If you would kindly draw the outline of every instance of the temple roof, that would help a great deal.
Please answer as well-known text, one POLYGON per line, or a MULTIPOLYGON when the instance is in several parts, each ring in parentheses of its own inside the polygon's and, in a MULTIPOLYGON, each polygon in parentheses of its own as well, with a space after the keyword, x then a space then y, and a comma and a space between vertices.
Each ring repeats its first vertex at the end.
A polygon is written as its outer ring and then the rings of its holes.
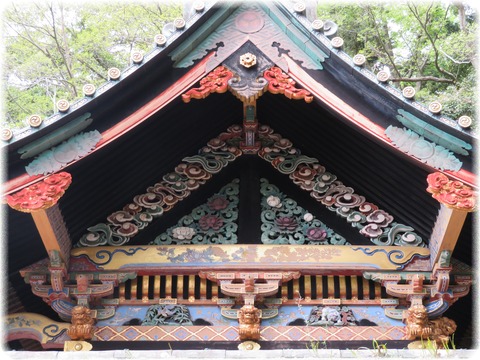
MULTIPOLYGON (((250 71, 239 65, 238 57, 246 53, 255 53, 258 59, 257 75, 273 67, 277 68, 312 99, 290 98, 284 94, 249 88, 249 96, 256 96, 256 117, 267 134, 274 134, 298 154, 303 155, 354 192, 390 215, 395 223, 410 227, 427 245, 440 205, 426 191, 428 174, 439 171, 472 186, 475 182, 472 157, 475 137, 471 130, 408 97, 379 76, 367 70, 358 58, 352 58, 341 50, 333 22, 310 21, 301 10, 288 3, 247 3, 209 2, 202 7, 192 8, 192 16, 184 22, 178 20, 165 28, 163 36, 157 36, 151 52, 138 59, 122 71, 112 71, 109 81, 53 116, 18 132, 4 146, 8 163, 5 193, 14 193, 52 174, 66 171, 72 175, 72 183, 58 203, 74 246, 85 245, 80 241, 95 225, 108 223, 108 217, 131 204, 173 173, 178 173, 180 164, 201 164, 206 158, 191 160, 208 147, 224 133, 242 126, 245 108, 238 97, 247 96, 239 84, 230 83, 229 92, 204 94, 202 99, 192 98, 187 103, 181 97, 221 65, 242 79, 257 81, 250 71)), ((289 172, 273 167, 274 159, 247 153, 227 160, 218 171, 211 170, 208 179, 129 240, 129 245, 146 245, 177 224, 181 218, 206 202, 235 178, 240 182, 238 235, 240 243, 260 243, 261 181, 266 178, 286 198, 295 200, 299 205, 352 244, 371 244, 352 225, 315 200, 312 192, 298 186, 289 172), (253 229, 244 226, 252 223, 259 226, 253 229)), ((27 311, 50 312, 22 281, 19 270, 48 257, 31 216, 7 208, 9 260, 8 278, 27 311)), ((469 215, 453 257, 471 265, 471 220, 469 215)), ((273 146, 265 140, 262 151, 273 146)))

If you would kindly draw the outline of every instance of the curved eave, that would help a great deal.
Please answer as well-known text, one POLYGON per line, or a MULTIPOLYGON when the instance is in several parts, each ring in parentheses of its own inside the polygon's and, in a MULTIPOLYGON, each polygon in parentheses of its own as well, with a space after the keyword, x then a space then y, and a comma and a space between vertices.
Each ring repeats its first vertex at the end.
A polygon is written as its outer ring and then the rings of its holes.
POLYGON ((450 171, 441 171, 422 162, 418 159, 411 156, 407 155, 394 146, 389 138, 385 134, 385 129, 345 102, 318 82, 316 81, 289 57, 284 55, 288 65, 288 75, 311 93, 314 97, 354 126, 358 127, 361 131, 368 134, 377 141, 410 158, 420 166, 428 169, 432 172, 442 172, 454 179, 461 181, 470 186, 476 188, 476 175, 469 171, 462 169, 456 172, 450 171))
MULTIPOLYGON (((148 119, 167 105, 206 75, 206 66, 210 57, 214 55, 212 52, 196 65, 181 78, 176 82, 152 100, 141 107, 124 119, 102 133, 102 138, 94 149, 88 154, 82 158, 71 162, 58 171, 65 171, 70 166, 84 159, 90 155, 103 148, 124 135, 148 119)), ((26 173, 10 180, 4 184, 4 195, 12 194, 20 190, 49 176, 51 174, 31 176, 26 173)))

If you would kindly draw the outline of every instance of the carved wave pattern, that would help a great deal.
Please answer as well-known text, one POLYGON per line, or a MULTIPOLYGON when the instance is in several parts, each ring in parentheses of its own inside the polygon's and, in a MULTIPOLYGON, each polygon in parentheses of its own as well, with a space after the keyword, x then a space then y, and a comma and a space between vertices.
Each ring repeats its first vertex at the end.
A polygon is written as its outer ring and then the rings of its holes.
POLYGON ((163 176, 162 181, 148 188, 146 193, 135 196, 132 203, 125 205, 122 209, 111 214, 107 217, 107 221, 88 228, 88 232, 84 234, 75 246, 79 247, 83 246, 90 247, 107 245, 112 246, 121 246, 125 244, 141 230, 148 226, 153 220, 159 217, 165 212, 170 210, 179 202, 189 196, 191 192, 197 189, 214 175, 220 171, 243 153, 237 146, 241 139, 242 127, 235 125, 211 140, 196 155, 184 158, 182 163, 177 166, 174 171, 163 176))
POLYGON ((45 151, 40 154, 28 165, 25 168, 29 176, 40 175, 46 175, 60 170, 68 164, 85 156, 93 150, 98 142, 101 140, 101 134, 96 130, 85 133, 81 133, 74 136, 65 141, 61 144, 45 151))
POLYGON ((444 170, 459 171, 462 166, 462 162, 450 151, 444 147, 428 141, 424 139, 424 137, 419 135, 412 130, 395 127, 390 125, 385 131, 385 135, 389 137, 393 144, 402 151, 437 169, 444 170))
POLYGON ((323 223, 297 204, 295 201, 285 196, 276 186, 271 184, 265 179, 261 179, 261 187, 260 191, 263 196, 261 203, 261 228, 262 232, 261 239, 262 243, 267 244, 294 244, 299 245, 303 244, 314 245, 350 245, 343 237, 337 234, 323 223))
POLYGON ((320 165, 317 159, 302 155, 299 149, 294 148, 290 140, 283 138, 266 125, 261 125, 258 130, 262 148, 258 153, 260 157, 267 161, 281 173, 289 175, 293 182, 306 191, 316 200, 346 220, 352 226, 358 228, 361 234, 369 238, 373 244, 385 246, 397 245, 404 246, 418 246, 425 247, 426 245, 420 236, 414 232, 412 227, 394 222, 394 218, 385 211, 380 209, 375 205, 366 201, 365 197, 354 193, 353 189, 344 185, 335 175, 327 171, 324 166, 320 165))
POLYGON ((191 244, 237 244, 237 230, 238 208, 239 180, 236 179, 229 184, 225 186, 217 193, 208 199, 207 203, 195 208, 190 214, 183 217, 179 220, 176 226, 171 227, 164 233, 156 237, 150 245, 191 244))

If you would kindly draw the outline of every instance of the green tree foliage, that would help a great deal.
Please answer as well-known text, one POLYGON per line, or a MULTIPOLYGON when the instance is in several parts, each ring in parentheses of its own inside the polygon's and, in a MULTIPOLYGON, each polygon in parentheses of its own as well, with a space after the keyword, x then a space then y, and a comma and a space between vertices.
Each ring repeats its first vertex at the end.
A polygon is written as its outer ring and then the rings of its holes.
POLYGON ((46 117, 57 111, 55 105, 59 99, 65 99, 71 102, 83 96, 82 87, 89 82, 97 86, 107 81, 108 68, 116 67, 121 70, 127 67, 133 51, 142 51, 146 53, 152 49, 155 35, 161 33, 164 25, 182 15, 182 5, 179 1, 175 3, 157 2, 61 2, 49 2, 42 0, 31 2, 14 2, 5 6, 3 17, 4 60, 3 65, 3 91, 5 99, 6 121, 11 127, 23 127, 27 118, 34 113, 46 117))
POLYGON ((463 115, 475 117, 477 51, 476 50, 476 38, 477 26, 475 9, 466 3, 458 2, 427 2, 403 1, 401 2, 320 3, 317 9, 318 18, 333 21, 338 25, 338 35, 344 39, 344 49, 349 55, 362 54, 366 56, 369 68, 374 71, 377 63, 388 65, 393 85, 400 88, 410 85, 415 87, 417 101, 427 104, 437 99, 443 105, 443 113, 455 120, 463 115))

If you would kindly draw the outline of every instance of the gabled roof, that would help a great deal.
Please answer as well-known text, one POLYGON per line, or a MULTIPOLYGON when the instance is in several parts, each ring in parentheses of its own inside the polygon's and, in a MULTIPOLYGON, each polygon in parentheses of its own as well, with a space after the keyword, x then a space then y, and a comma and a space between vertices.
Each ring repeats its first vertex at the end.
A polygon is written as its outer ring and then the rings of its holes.
MULTIPOLYGON (((37 123, 16 133, 7 143, 9 170, 19 162, 25 167, 25 158, 30 158, 86 129, 94 128, 100 131, 120 120, 115 120, 106 113, 108 107, 99 112, 99 103, 112 105, 118 101, 110 96, 131 98, 132 92, 150 83, 161 73, 171 66, 170 60, 174 62, 170 75, 172 81, 176 81, 184 69, 203 59, 206 73, 218 65, 247 41, 251 42, 273 62, 286 72, 292 65, 299 64, 316 83, 317 100, 326 102, 331 111, 339 112, 342 117, 354 122, 355 114, 341 113, 341 109, 346 104, 367 118, 366 122, 356 124, 388 144, 396 147, 410 156, 449 172, 449 175, 474 185, 471 155, 474 137, 471 131, 460 126, 458 122, 436 112, 434 104, 429 108, 416 102, 399 90, 388 85, 388 81, 379 78, 362 66, 358 58, 351 58, 341 50, 341 39, 335 36, 336 26, 333 22, 309 21, 303 12, 286 2, 280 3, 249 2, 245 3, 228 2, 224 3, 210 3, 192 10, 192 17, 186 21, 178 21, 164 28, 165 35, 156 36, 156 45, 149 54, 135 58, 130 66, 120 73, 117 69, 111 69, 110 80, 98 89, 89 89, 87 95, 44 121, 36 118, 37 123), (330 102, 320 92, 325 90, 343 100, 336 106, 330 102), (422 144, 408 148, 399 144, 415 142, 414 136, 421 137, 422 144), (438 146, 434 157, 442 158, 425 161, 434 146, 438 146), (373 106, 380 114, 368 114, 373 106)), ((17 189, 29 181, 24 174, 22 178, 8 183, 6 190, 17 189)), ((21 168, 8 175, 9 179, 20 176, 21 168)), ((147 100, 147 96, 143 95, 138 99, 139 105, 147 100)), ((163 76, 161 83, 164 87, 169 81, 163 76)), ((199 79, 190 77, 187 86, 199 79)), ((172 93, 169 99, 163 99, 164 104, 172 99, 172 93)), ((105 144, 104 139, 96 148, 105 144)), ((129 106, 135 106, 131 100, 129 106)))
MULTIPOLYGON (((256 115, 258 121, 295 146, 302 154, 311 158, 368 201, 386 210, 399 223, 412 227, 427 242, 438 212, 438 203, 425 191, 427 174, 439 170, 470 185, 475 185, 472 158, 474 135, 455 121, 432 112, 381 80, 337 47, 333 24, 323 28, 284 3, 220 3, 207 4, 184 23, 175 23, 165 38, 157 37, 156 47, 139 62, 131 65, 93 93, 43 122, 39 127, 26 129, 12 138, 6 146, 8 163, 6 193, 13 193, 51 174, 45 165, 32 164, 34 158, 46 150, 38 159, 51 164, 53 172, 66 171, 72 175, 72 184, 60 201, 60 208, 73 243, 77 245, 89 228, 105 222, 110 215, 121 210, 177 169, 180 164, 201 153, 210 141, 234 126, 241 127, 244 116, 244 106, 237 96, 257 96, 256 115), (263 86, 242 88, 241 79, 261 83, 256 77, 273 66, 278 67, 295 87, 309 93, 309 102, 289 100, 285 95, 267 91, 263 86), (242 78, 225 93, 204 92, 201 100, 182 101, 182 97, 222 64, 242 78), (256 52, 261 70, 250 73, 238 64, 237 58, 246 52, 256 52), (461 169, 445 171, 444 166, 456 166, 461 161, 461 169), (40 173, 28 174, 26 168, 40 173)), ((146 244, 178 222, 180 218, 202 204, 232 179, 243 176, 247 183, 259 182, 262 175, 306 208, 316 208, 318 218, 349 241, 363 239, 353 227, 329 210, 322 210, 310 193, 297 187, 287 173, 283 173, 255 155, 245 154, 223 168, 170 210, 150 223, 128 244, 146 244)), ((30 215, 8 209, 8 258, 17 260, 9 263, 9 279, 17 292, 26 297, 25 306, 30 312, 40 308, 41 300, 27 296, 31 289, 23 283, 17 271, 47 257, 30 215)), ((467 224, 460 237, 461 247, 452 255, 471 264, 471 229, 467 224)), ((243 238, 256 238, 260 231, 244 228, 243 238)), ((254 188, 246 186, 243 196, 261 197, 254 188)), ((252 217, 242 224, 261 223, 252 217)))

